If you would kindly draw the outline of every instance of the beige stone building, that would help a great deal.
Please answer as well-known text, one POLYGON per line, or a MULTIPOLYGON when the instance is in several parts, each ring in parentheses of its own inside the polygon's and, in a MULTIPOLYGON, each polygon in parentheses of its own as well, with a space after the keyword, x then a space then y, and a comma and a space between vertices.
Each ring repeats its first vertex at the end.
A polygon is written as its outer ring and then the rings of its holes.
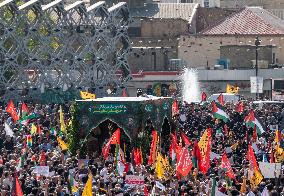
POLYGON ((132 54, 129 58, 129 62, 132 72, 135 73, 143 71, 172 71, 177 68, 171 66, 170 59, 177 59, 178 55, 177 50, 178 41, 181 34, 196 34, 196 16, 199 5, 192 3, 147 3, 143 8, 139 7, 131 9, 131 14, 133 22, 131 24, 128 31, 131 38, 133 50, 132 54))
POLYGON ((228 60, 229 68, 235 69, 242 68, 248 69, 254 67, 255 47, 254 48, 256 36, 259 36, 261 40, 261 45, 259 53, 259 62, 263 68, 268 68, 274 64, 284 64, 284 53, 283 49, 284 45, 284 21, 276 17, 266 10, 259 8, 251 8, 247 7, 230 16, 218 23, 210 27, 195 35, 186 35, 181 37, 178 48, 179 58, 184 60, 189 67, 204 68, 212 68, 219 63, 221 58, 222 59, 228 60), (231 67, 229 62, 232 62, 231 67))
POLYGON ((241 8, 247 6, 259 6, 265 9, 284 9, 284 1, 282 0, 220 0, 220 7, 223 8, 241 8))

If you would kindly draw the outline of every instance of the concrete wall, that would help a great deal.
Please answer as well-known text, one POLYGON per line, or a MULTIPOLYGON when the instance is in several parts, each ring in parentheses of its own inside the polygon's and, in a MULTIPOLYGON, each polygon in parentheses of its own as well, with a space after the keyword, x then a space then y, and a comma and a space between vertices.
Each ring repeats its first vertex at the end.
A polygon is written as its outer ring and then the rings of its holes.
MULTIPOLYGON (((255 64, 256 54, 256 50, 255 46, 249 45, 228 45, 226 46, 220 46, 220 58, 223 59, 229 59, 230 61, 229 67, 230 69, 234 69, 247 68, 247 69, 252 68, 255 64), (236 52, 231 52, 231 51, 235 51, 236 52)), ((263 68, 268 68, 268 64, 269 65, 273 63, 273 55, 275 47, 274 47, 270 46, 260 46, 258 50, 258 56, 259 64, 258 62, 259 67, 263 66, 263 68), (263 62, 263 64, 260 63, 263 62)))
MULTIPOLYGON (((231 36, 227 35, 219 36, 203 36, 199 35, 193 36, 182 36, 179 41, 178 48, 178 57, 186 62, 189 67, 192 67, 204 69, 208 67, 213 68, 216 63, 217 63, 217 59, 220 59, 220 47, 228 45, 254 45, 255 40, 255 36, 231 36)), ((262 40, 261 45, 271 45, 275 46, 275 56, 279 64, 284 64, 284 53, 283 49, 284 45, 284 35, 277 35, 273 36, 261 36, 260 39, 262 40)), ((235 50, 230 52, 236 52, 235 50)))
POLYGON ((184 20, 180 19, 152 19, 146 18, 148 19, 143 19, 141 22, 141 37, 151 37, 155 38, 168 37, 176 37, 187 32, 188 32, 188 22, 184 20))
POLYGON ((151 48, 134 48, 132 49, 133 51, 128 59, 130 66, 132 72, 135 73, 141 70, 148 71, 169 71, 170 69, 169 59, 175 59, 177 58, 177 54, 174 49, 168 47, 164 48, 159 47, 153 48, 155 47, 151 48))
POLYGON ((153 71, 155 67, 154 65, 155 59, 153 58, 156 58, 156 70, 162 71, 163 69, 167 70, 169 67, 168 68, 169 59, 174 59, 178 58, 177 46, 178 42, 177 38, 146 38, 141 37, 137 38, 131 38, 132 43, 132 47, 133 47, 131 55, 129 57, 129 63, 131 71, 135 73, 136 72, 140 70, 149 71, 153 71))
POLYGON ((223 8, 238 8, 246 6, 260 6, 264 8, 265 9, 280 9, 284 8, 284 1, 282 0, 220 0, 220 7, 223 8))

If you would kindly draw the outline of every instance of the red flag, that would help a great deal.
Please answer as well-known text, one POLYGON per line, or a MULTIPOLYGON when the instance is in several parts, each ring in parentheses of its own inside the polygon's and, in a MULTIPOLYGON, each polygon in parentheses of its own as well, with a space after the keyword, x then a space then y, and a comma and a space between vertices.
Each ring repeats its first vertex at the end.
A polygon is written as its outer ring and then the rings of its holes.
POLYGON ((201 98, 202 102, 207 100, 207 96, 205 92, 202 92, 202 94, 201 98))
POLYGON ((255 121, 254 112, 252 111, 250 111, 248 115, 245 117, 244 121, 247 122, 251 121, 255 121))
POLYGON ((243 113, 244 109, 243 102, 238 102, 236 106, 236 111, 239 113, 243 113))
POLYGON ((217 106, 214 100, 211 104, 212 109, 212 113, 216 113, 218 110, 217 106))
POLYGON ((182 150, 181 154, 180 159, 177 164, 177 169, 176 167, 177 172, 183 176, 187 176, 190 171, 192 167, 192 162, 189 151, 188 151, 187 147, 184 147, 182 150))
POLYGON ((173 152, 175 152, 177 161, 179 160, 181 154, 182 148, 182 147, 177 144, 177 138, 175 133, 171 134, 173 133, 170 134, 171 140, 170 151, 170 155, 172 160, 174 159, 173 154, 173 152))
POLYGON ((252 166, 254 170, 259 170, 256 159, 254 152, 254 151, 251 145, 248 145, 247 159, 248 159, 250 166, 251 168, 252 166))
POLYGON ((192 153, 194 162, 194 166, 197 168, 198 167, 200 167, 202 157, 201 155, 200 148, 199 148, 197 140, 195 140, 194 143, 194 147, 192 153))
POLYGON ((116 128, 118 129, 115 131, 110 139, 111 140, 111 144, 116 144, 116 143, 120 145, 120 128, 116 128))
POLYGON ((40 166, 46 166, 46 156, 43 150, 40 155, 40 160, 39 158, 40 166))
POLYGON ((120 146, 120 129, 118 128, 113 134, 109 140, 102 148, 102 154, 105 159, 109 158, 108 157, 109 152, 110 148, 110 145, 113 144, 119 144, 120 146))
POLYGON ((135 147, 133 151, 134 153, 134 159, 135 165, 136 167, 141 165, 142 163, 142 151, 140 149, 136 148, 135 147))
POLYGON ((6 112, 10 114, 13 119, 14 123, 16 123, 19 119, 19 117, 17 113, 12 100, 11 99, 8 105, 7 104, 6 112))
POLYGON ((152 141, 151 146, 150 153, 148 161, 148 165, 152 165, 155 161, 156 156, 156 152, 157 142, 158 138, 157 131, 153 130, 152 133, 152 141))
POLYGON ((126 89, 124 89, 126 88, 122 89, 122 97, 127 97, 126 89))
POLYGON ((253 136, 253 142, 256 142, 257 140, 257 132, 256 125, 254 125, 253 136))
POLYGON ((41 134, 42 133, 40 125, 37 125, 37 134, 41 134))
POLYGON ((105 160, 106 158, 107 160, 109 152, 111 143, 111 140, 109 140, 102 148, 102 154, 105 160))
POLYGON ((23 194, 21 186, 17 175, 16 174, 15 172, 14 184, 12 190, 12 194, 10 195, 15 196, 23 196, 23 194))
POLYGON ((223 94, 222 93, 217 97, 219 98, 217 98, 219 103, 222 105, 224 105, 224 103, 225 103, 223 94))
POLYGON ((172 106, 172 116, 174 116, 178 114, 179 114, 179 109, 177 100, 174 100, 172 106))
POLYGON ((26 104, 23 102, 22 105, 21 109, 22 113, 22 116, 24 116, 28 114, 29 112, 29 110, 26 104))
POLYGON ((184 132, 181 131, 181 136, 183 141, 185 145, 186 146, 192 145, 190 144, 193 142, 191 142, 184 132))
POLYGON ((221 164, 221 168, 224 169, 225 169, 226 173, 227 176, 232 179, 235 179, 235 175, 233 171, 230 163, 227 157, 226 153, 225 152, 222 156, 221 164))
POLYGON ((144 185, 144 195, 147 196, 149 195, 149 193, 148 189, 146 185, 144 185))
POLYGON ((228 133, 229 133, 227 124, 225 124, 223 128, 224 133, 227 137, 228 133))

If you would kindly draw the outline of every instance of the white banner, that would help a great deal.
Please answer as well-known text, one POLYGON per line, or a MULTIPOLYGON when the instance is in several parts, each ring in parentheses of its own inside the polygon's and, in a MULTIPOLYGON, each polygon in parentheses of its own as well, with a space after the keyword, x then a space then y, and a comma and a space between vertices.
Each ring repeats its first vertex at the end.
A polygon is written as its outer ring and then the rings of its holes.
POLYGON ((258 77, 252 76, 250 77, 251 93, 263 93, 263 77, 258 77))
POLYGON ((36 166, 34 170, 34 171, 37 175, 38 176, 43 175, 41 176, 49 177, 50 176, 49 167, 49 166, 36 166))
POLYGON ((281 169, 281 163, 271 163, 263 162, 259 162, 259 167, 264 178, 273 178, 277 177, 277 179, 280 175, 281 169))
POLYGON ((219 154, 212 152, 211 152, 210 156, 210 160, 214 160, 215 158, 219 159, 221 156, 219 154))
POLYGON ((126 175, 125 180, 126 187, 127 186, 144 186, 144 176, 130 175, 126 175))

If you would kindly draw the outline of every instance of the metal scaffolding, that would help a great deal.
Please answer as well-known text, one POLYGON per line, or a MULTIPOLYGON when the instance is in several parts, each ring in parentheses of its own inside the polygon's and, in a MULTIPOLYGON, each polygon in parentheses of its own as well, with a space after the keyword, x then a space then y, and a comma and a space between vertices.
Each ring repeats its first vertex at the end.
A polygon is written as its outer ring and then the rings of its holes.
POLYGON ((59 91, 63 92, 72 89, 76 91, 88 89, 99 97, 111 95, 118 96, 126 86, 127 81, 131 79, 131 75, 127 59, 131 50, 130 41, 127 33, 127 29, 129 22, 129 11, 126 3, 122 2, 108 8, 103 0, 88 7, 81 1, 77 1, 70 5, 66 6, 62 0, 55 0, 48 4, 44 5, 45 0, 32 0, 20 5, 15 0, 6 0, 0 4, 0 96, 5 100, 12 99, 17 100, 37 100, 39 96, 49 90, 59 91))

